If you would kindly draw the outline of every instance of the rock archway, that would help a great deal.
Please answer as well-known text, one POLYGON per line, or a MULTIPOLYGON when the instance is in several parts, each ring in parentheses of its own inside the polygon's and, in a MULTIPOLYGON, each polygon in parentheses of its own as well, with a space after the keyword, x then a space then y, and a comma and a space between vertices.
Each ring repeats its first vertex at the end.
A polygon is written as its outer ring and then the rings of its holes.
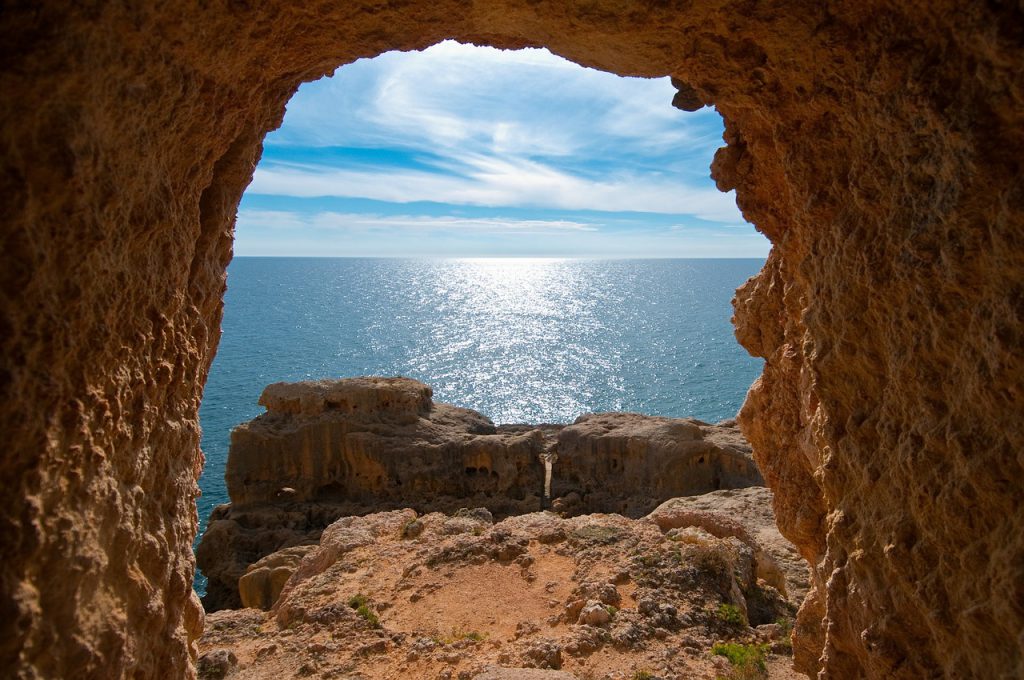
POLYGON ((190 592, 199 453, 198 404, 217 339, 234 213, 268 131, 278 125, 294 88, 357 58, 454 39, 504 47, 543 46, 578 63, 625 75, 676 76, 725 116, 727 143, 712 170, 721 189, 735 188, 744 215, 774 242, 763 272, 737 292, 736 333, 746 348, 768 361, 743 410, 742 422, 776 495, 780 525, 814 567, 816 588, 803 609, 795 645, 801 669, 834 677, 1021 676, 1024 614, 1024 459, 1022 322, 1024 318, 1024 17, 1019 3, 729 2, 366 0, 216 1, 190 3, 36 3, 5 9, 0 29, 2 72, 0 335, 0 395, 2 399, 0 665, 24 677, 188 677, 191 644, 202 628, 202 613, 190 592))

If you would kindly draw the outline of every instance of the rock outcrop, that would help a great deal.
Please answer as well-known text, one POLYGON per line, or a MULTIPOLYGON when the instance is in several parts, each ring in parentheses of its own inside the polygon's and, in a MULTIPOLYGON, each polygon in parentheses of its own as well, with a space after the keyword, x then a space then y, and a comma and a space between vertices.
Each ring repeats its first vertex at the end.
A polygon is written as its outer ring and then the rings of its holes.
POLYGON ((689 527, 696 527, 718 538, 735 537, 754 551, 759 570, 758 577, 769 583, 798 603, 803 602, 808 589, 807 566, 792 543, 782 537, 777 527, 772 509, 772 495, 769 489, 756 486, 670 499, 657 507, 648 517, 664 531, 689 527), (784 580, 779 580, 779 575, 784 575, 784 580))
POLYGON ((196 483, 202 464, 197 409, 217 340, 236 209, 269 131, 278 126, 296 86, 355 60, 395 49, 420 49, 448 37, 502 47, 544 46, 578 63, 624 75, 672 76, 689 86, 679 105, 713 104, 726 121, 726 145, 716 156, 713 176, 774 246, 767 265, 736 297, 737 336, 766 366, 739 419, 774 493, 780 527, 814 566, 816 578, 797 636, 801 668, 828 678, 1024 677, 1024 611, 1020 606, 1024 548, 1024 423, 1024 209, 1021 162, 1024 152, 1024 13, 1019 3, 812 1, 685 3, 568 2, 547 0, 344 2, 73 3, 44 0, 5 7, 0 28, 0 244, 0 426, 5 446, 0 473, 0 666, 23 678, 189 676, 203 614, 191 595, 196 483))
POLYGON ((340 519, 325 530, 320 541, 292 569, 288 581, 271 611, 229 610, 209 614, 208 634, 199 642, 202 654, 236 658, 239 677, 269 679, 296 672, 317 675, 344 673, 367 678, 527 678, 543 669, 562 671, 557 677, 627 678, 649 675, 669 679, 728 676, 728 662, 709 653, 716 641, 766 646, 773 679, 793 678, 787 632, 797 605, 778 591, 793 582, 794 598, 807 589, 808 569, 801 560, 774 561, 773 553, 786 544, 772 524, 771 492, 761 487, 669 500, 648 517, 637 519, 601 514, 562 518, 550 512, 525 514, 494 523, 487 509, 477 508, 451 515, 400 510, 340 519), (714 535, 726 520, 741 535, 714 535))
POLYGON ((630 413, 585 414, 558 432, 553 450, 557 456, 553 469, 552 495, 561 500, 561 509, 577 512, 614 512, 632 517, 646 514, 666 499, 705 493, 716 490, 764 485, 763 479, 751 457, 751 448, 732 421, 710 425, 694 419, 654 417, 630 413), (580 500, 573 502, 566 499, 573 493, 580 500))
POLYGON ((455 504, 476 497, 499 512, 515 512, 526 494, 539 494, 543 482, 536 458, 546 445, 539 431, 503 433, 486 417, 468 409, 432 402, 430 387, 406 378, 355 378, 341 380, 268 385, 259 400, 268 412, 233 429, 225 479, 233 506, 288 502, 335 501, 349 505, 350 513, 410 504, 414 499, 430 504, 452 497, 455 504))
POLYGON ((259 401, 268 412, 233 430, 225 478, 232 503, 215 508, 196 554, 208 582, 204 603, 208 611, 246 604, 238 583, 245 579, 255 602, 271 589, 273 567, 267 564, 250 574, 258 561, 279 550, 314 544, 326 526, 343 516, 407 507, 421 511, 455 511, 463 507, 484 507, 498 517, 540 510, 545 476, 542 454, 552 455, 554 505, 563 513, 616 512, 637 518, 674 496, 764 483, 752 461, 750 450, 733 424, 711 425, 692 419, 670 419, 623 413, 582 415, 573 425, 497 426, 475 411, 433 402, 430 387, 408 378, 365 377, 267 386, 259 401))

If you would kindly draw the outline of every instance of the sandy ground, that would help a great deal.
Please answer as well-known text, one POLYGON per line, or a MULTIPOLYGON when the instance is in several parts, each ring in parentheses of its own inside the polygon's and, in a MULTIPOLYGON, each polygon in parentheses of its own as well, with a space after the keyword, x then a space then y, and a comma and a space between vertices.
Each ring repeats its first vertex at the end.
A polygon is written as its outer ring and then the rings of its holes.
POLYGON ((278 678, 473 678, 487 667, 559 669, 579 679, 800 678, 791 668, 786 630, 796 608, 767 584, 752 577, 751 551, 734 538, 715 538, 698 526, 664 532, 654 522, 611 515, 590 515, 564 519, 547 512, 518 516, 493 525, 486 516, 447 517, 436 513, 418 518, 408 509, 356 518, 346 527, 326 532, 318 554, 309 555, 271 612, 248 609, 210 613, 200 647, 201 677, 278 678), (716 641, 764 645, 766 670, 748 675, 711 650, 716 641), (733 608, 740 617, 731 621, 724 606, 733 608))

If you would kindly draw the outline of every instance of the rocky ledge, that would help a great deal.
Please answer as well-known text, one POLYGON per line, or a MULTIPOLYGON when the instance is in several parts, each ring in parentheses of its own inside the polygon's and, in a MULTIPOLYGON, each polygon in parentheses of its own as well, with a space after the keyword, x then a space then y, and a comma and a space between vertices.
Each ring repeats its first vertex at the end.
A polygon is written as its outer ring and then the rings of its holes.
POLYGON ((366 377, 339 380, 268 385, 259 401, 268 411, 232 431, 226 478, 231 504, 216 507, 197 551, 197 562, 209 580, 204 605, 208 611, 251 605, 269 607, 282 587, 288 571, 319 543, 323 530, 340 518, 407 508, 419 513, 448 512, 475 506, 498 518, 539 511, 547 504, 563 516, 613 512, 628 518, 642 517, 670 498, 763 484, 749 447, 731 420, 714 425, 691 419, 673 419, 626 413, 587 414, 570 425, 496 425, 475 411, 433 401, 431 388, 412 379, 366 377), (238 583, 253 571, 269 576, 257 585, 251 577, 241 591, 238 583))
POLYGON ((552 512, 529 513, 495 522, 486 508, 423 515, 409 509, 339 519, 328 527, 316 545, 273 553, 243 579, 245 590, 266 595, 276 589, 270 611, 253 608, 209 613, 200 646, 200 678, 240 677, 277 680, 281 677, 499 679, 758 678, 793 678, 789 633, 797 603, 807 590, 807 571, 795 550, 775 530, 769 489, 755 487, 669 500, 640 520, 607 513, 563 518, 552 512))

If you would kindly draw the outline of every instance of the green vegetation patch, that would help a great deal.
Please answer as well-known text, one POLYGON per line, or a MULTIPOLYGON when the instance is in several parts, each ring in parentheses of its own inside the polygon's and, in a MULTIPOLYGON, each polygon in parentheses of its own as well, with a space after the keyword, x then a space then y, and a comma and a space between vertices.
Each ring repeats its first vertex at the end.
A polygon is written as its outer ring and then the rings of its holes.
POLYGON ((717 611, 717 615, 719 619, 731 625, 745 626, 747 622, 741 610, 737 606, 730 604, 724 603, 719 605, 717 611))
POLYGON ((362 594, 357 594, 348 599, 348 604, 351 608, 355 609, 357 614, 367 622, 371 627, 376 628, 381 627, 378 615, 369 607, 367 597, 362 594))
POLYGON ((621 537, 622 531, 618 528, 613 526, 599 525, 587 525, 577 529, 572 532, 572 536, 580 541, 586 541, 604 544, 610 544, 615 542, 621 537))
POLYGON ((735 669, 734 677, 743 679, 764 677, 767 672, 766 658, 768 651, 768 645, 762 644, 744 644, 732 642, 718 642, 713 645, 711 654, 725 657, 735 669))
POLYGON ((474 630, 470 631, 466 631, 453 628, 448 636, 438 634, 431 637, 434 642, 441 645, 449 645, 462 640, 470 640, 475 642, 479 642, 486 639, 487 635, 474 630))

